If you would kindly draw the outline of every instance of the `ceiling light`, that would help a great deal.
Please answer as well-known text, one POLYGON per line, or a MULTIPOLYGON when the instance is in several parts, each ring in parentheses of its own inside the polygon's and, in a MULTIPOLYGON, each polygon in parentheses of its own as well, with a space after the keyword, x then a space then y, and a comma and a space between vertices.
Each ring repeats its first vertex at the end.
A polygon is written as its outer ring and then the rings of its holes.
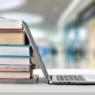
POLYGON ((0 15, 1 17, 5 17, 5 18, 17 20, 22 21, 23 20, 29 24, 29 25, 33 25, 38 24, 42 22, 43 22, 43 17, 42 17, 38 15, 27 13, 14 12, 10 12, 8 13, 4 13, 0 15))
POLYGON ((79 28, 78 32, 79 30, 79 36, 81 40, 83 40, 87 39, 87 35, 88 37, 87 33, 88 33, 86 29, 81 27, 82 28, 79 28))
POLYGON ((26 2, 26 0, 0 0, 0 11, 13 9, 16 8, 17 8, 25 4, 26 2))

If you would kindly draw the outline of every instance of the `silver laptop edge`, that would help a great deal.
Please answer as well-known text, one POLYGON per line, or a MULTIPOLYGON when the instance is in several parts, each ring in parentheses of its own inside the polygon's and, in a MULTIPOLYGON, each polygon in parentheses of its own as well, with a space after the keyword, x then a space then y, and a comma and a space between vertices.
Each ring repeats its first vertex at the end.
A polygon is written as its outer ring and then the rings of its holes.
POLYGON ((48 79, 48 73, 45 66, 43 61, 41 57, 38 49, 34 40, 33 39, 32 35, 28 26, 26 22, 23 21, 23 26, 26 34, 29 40, 30 44, 32 47, 35 54, 35 56, 38 60, 38 62, 39 62, 43 73, 46 79, 48 79))

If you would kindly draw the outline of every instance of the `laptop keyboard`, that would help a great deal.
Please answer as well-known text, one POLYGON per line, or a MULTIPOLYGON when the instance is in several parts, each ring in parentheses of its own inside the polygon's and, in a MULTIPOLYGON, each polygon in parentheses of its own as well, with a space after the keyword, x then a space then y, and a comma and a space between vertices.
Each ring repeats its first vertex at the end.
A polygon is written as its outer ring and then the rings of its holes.
POLYGON ((52 83, 57 84, 71 83, 82 82, 86 81, 83 77, 82 75, 50 75, 49 81, 52 85, 52 83))

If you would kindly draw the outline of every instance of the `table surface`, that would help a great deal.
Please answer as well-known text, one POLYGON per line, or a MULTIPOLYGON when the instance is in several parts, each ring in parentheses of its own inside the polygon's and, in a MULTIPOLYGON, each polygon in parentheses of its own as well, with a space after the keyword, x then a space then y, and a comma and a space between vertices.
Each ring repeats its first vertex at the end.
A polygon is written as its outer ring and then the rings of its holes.
POLYGON ((54 92, 59 93, 79 93, 77 92, 82 93, 95 93, 95 86, 86 86, 72 85, 58 85, 60 86, 54 85, 50 85, 42 83, 40 84, 29 84, 31 85, 27 84, 23 85, 25 84, 20 85, 22 84, 0 84, 0 93, 56 93, 54 92))
MULTIPOLYGON (((0 84, 0 93, 79 93, 77 92, 84 93, 95 93, 95 85, 50 85, 45 82, 45 81, 40 81, 39 83, 35 84, 0 84)), ((65 71, 67 70, 63 71, 65 70, 48 70, 49 74, 53 74, 62 73, 64 72, 71 73, 71 71, 75 74, 76 73, 81 73, 86 72, 84 73, 92 72, 92 71, 87 71, 83 70, 85 71, 77 70, 78 71, 73 70, 65 71)), ((41 70, 36 70, 35 69, 34 74, 39 74, 40 78, 41 76, 40 80, 45 78, 41 78, 43 77, 43 72, 42 74, 41 70)), ((95 74, 93 73, 91 73, 91 74, 95 74)), ((95 72, 94 70, 93 72, 94 72, 95 72)))

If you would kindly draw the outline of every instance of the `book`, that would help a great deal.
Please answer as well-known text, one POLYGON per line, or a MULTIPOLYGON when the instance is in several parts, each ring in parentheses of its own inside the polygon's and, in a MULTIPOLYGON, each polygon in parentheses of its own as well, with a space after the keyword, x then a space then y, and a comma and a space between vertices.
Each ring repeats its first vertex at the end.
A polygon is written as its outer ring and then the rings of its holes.
MULTIPOLYGON (((0 57, 28 57, 32 56, 33 51, 31 46, 27 45, 10 45, 6 44, 8 45, 0 45, 0 57)), ((18 62, 18 61, 17 60, 17 62, 18 62)))
POLYGON ((25 43, 25 33, 22 31, 18 30, 14 31, 15 30, 11 30, 3 31, 5 30, 0 30, 0 44, 13 44, 24 45, 25 43))
POLYGON ((0 71, 22 71, 20 72, 24 71, 22 72, 27 71, 31 71, 35 68, 34 64, 25 65, 27 64, 22 65, 14 64, 16 65, 12 64, 0 64, 0 71))
POLYGON ((11 29, 15 30, 16 29, 22 29, 22 22, 20 21, 13 20, 5 18, 0 18, 0 29, 5 29, 3 30, 7 29, 5 30, 11 29))
POLYGON ((23 22, 14 20, 6 18, 1 17, 3 18, 0 17, 0 44, 25 44, 26 40, 25 41, 26 36, 25 38, 25 33, 23 29, 22 23, 23 22))
POLYGON ((20 72, 19 70, 19 72, 11 71, 0 71, 0 79, 3 79, 1 78, 6 79, 29 79, 31 76, 29 71, 24 72, 20 72))
POLYGON ((12 57, 14 58, 8 57, 0 57, 0 71, 30 71, 34 69, 35 67, 36 66, 32 63, 31 58, 25 57, 27 58, 23 57, 22 58, 12 57))
POLYGON ((3 64, 7 65, 9 64, 12 65, 26 65, 24 64, 29 65, 30 63, 30 58, 28 57, 0 57, 0 64, 1 64, 5 65, 3 64))
POLYGON ((15 78, 0 78, 0 83, 4 83, 2 84, 6 83, 10 83, 9 84, 11 83, 12 84, 16 83, 14 84, 33 84, 38 83, 39 76, 37 75, 35 75, 31 78, 17 78, 19 79, 15 78))

